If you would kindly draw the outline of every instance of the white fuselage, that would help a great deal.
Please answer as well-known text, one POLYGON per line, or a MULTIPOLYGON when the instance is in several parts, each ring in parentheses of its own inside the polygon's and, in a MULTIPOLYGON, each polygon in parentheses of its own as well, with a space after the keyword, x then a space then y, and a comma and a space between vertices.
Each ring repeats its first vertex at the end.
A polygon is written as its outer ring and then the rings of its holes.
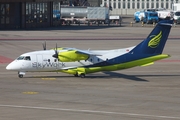
MULTIPOLYGON (((51 56, 54 54, 54 50, 50 50, 38 51, 31 52, 23 54, 12 62, 6 67, 7 70, 11 70, 25 72, 47 71, 51 71, 62 70, 73 68, 90 65, 105 61, 124 54, 128 52, 134 48, 135 47, 132 47, 128 48, 111 50, 91 50, 90 52, 95 54, 99 54, 101 56, 92 55, 91 54, 87 60, 83 60, 71 62, 62 62, 57 59, 51 56)), ((60 50, 57 52, 64 52, 64 50, 60 50)), ((86 50, 87 52, 89 51, 87 50, 86 50)))

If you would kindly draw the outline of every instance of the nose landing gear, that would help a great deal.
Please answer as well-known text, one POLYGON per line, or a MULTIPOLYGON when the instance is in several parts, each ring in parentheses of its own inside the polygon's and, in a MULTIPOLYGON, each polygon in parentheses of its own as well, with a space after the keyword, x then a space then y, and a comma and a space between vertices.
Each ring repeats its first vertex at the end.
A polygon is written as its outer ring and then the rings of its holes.
POLYGON ((18 75, 19 78, 23 78, 23 75, 21 74, 18 75))
POLYGON ((18 76, 19 78, 23 78, 23 77, 25 74, 25 72, 18 72, 18 76))

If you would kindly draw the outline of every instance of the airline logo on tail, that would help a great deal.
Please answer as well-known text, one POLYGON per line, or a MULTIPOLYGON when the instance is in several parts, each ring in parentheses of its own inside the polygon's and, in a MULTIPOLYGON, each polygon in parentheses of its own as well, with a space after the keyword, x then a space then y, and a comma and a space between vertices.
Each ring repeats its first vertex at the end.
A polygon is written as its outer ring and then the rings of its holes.
POLYGON ((149 43, 148 43, 148 47, 155 48, 158 46, 162 37, 162 31, 160 31, 158 35, 153 35, 149 37, 152 38, 152 39, 149 41, 149 43), (153 38, 152 37, 153 37, 153 38))

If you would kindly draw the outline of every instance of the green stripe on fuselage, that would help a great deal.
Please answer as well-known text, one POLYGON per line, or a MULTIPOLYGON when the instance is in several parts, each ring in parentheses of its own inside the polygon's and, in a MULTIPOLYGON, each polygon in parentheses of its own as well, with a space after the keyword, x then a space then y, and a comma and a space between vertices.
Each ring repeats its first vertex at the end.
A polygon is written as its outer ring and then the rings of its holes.
POLYGON ((80 67, 72 69, 64 70, 60 70, 60 72, 66 72, 64 73, 74 74, 79 73, 77 74, 83 73, 87 74, 89 73, 93 73, 103 71, 112 71, 125 69, 130 68, 137 66, 141 66, 146 64, 151 63, 154 61, 160 60, 166 58, 170 57, 170 55, 164 54, 160 54, 162 55, 157 55, 141 59, 132 61, 130 62, 123 63, 112 65, 107 66, 95 67, 88 67, 90 68, 80 67))

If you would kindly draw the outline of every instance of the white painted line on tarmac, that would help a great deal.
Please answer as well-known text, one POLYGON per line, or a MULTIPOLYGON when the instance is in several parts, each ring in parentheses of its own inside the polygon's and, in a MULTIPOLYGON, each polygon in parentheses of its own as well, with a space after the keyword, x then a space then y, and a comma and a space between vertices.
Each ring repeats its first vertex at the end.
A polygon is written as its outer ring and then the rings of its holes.
POLYGON ((130 116, 145 117, 157 118, 172 119, 180 119, 180 117, 166 116, 151 115, 143 114, 127 113, 118 112, 102 111, 87 110, 73 109, 56 108, 45 107, 41 107, 27 106, 9 105, 6 105, 0 104, 0 108, 1 107, 18 108, 31 109, 47 110, 63 111, 68 112, 74 112, 89 113, 94 113, 107 114, 122 115, 130 116))

